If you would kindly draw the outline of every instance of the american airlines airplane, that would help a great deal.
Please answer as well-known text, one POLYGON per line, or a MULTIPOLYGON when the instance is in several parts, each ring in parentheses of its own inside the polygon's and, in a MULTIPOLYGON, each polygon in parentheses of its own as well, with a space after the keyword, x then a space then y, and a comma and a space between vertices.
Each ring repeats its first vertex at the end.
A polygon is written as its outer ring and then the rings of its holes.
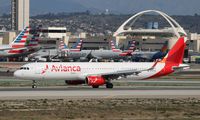
MULTIPOLYGON (((133 41, 132 42, 130 48, 132 48, 131 52, 129 48, 129 52, 126 52, 128 53, 123 55, 127 56, 131 56, 132 61, 138 62, 143 61, 141 62, 147 61, 145 62, 150 61, 155 61, 157 59, 162 59, 167 53, 167 49, 168 51, 167 46, 167 41, 166 41, 160 51, 139 51, 135 50, 136 46, 135 48, 135 43, 137 42, 133 41)), ((113 43, 113 47, 116 46, 113 41, 112 45, 113 43)), ((118 51, 119 49, 114 48, 114 50, 118 51)))
POLYGON ((176 43, 173 47, 168 53, 161 61, 151 62, 114 62, 116 63, 110 62, 106 63, 104 62, 81 62, 83 63, 77 62, 58 62, 54 63, 50 62, 42 63, 30 63, 23 66, 18 70, 14 74, 15 77, 22 79, 29 80, 33 80, 32 88, 36 88, 36 81, 43 80, 62 80, 69 84, 86 84, 94 88, 98 88, 100 86, 106 85, 106 88, 113 88, 113 84, 110 82, 113 80, 119 79, 123 77, 130 77, 134 79, 138 79, 145 80, 158 77, 164 76, 177 71, 188 69, 190 65, 182 64, 186 40, 186 37, 180 37, 176 43))
POLYGON ((39 42, 35 39, 31 39, 30 41, 27 40, 29 33, 30 29, 31 28, 27 27, 14 39, 14 41, 8 45, 1 45, 0 48, 0 57, 19 57, 25 55, 27 55, 31 53, 36 51, 38 43, 39 42))
POLYGON ((111 46, 112 50, 106 50, 102 49, 96 50, 81 50, 83 40, 79 40, 77 44, 71 49, 68 48, 66 44, 62 41, 61 40, 59 48, 61 52, 64 52, 65 57, 70 58, 68 59, 73 59, 77 60, 80 59, 82 61, 88 60, 89 58, 89 60, 94 58, 97 59, 121 59, 128 56, 131 56, 133 51, 134 51, 135 47, 135 45, 134 40, 130 45, 128 50, 123 51, 119 49, 117 49, 113 41, 111 41, 111 46))
POLYGON ((168 51, 167 47, 167 43, 166 41, 160 51, 134 51, 136 52, 132 53, 132 57, 133 61, 137 61, 135 62, 142 61, 155 61, 157 59, 162 59, 167 53, 167 49, 168 51))

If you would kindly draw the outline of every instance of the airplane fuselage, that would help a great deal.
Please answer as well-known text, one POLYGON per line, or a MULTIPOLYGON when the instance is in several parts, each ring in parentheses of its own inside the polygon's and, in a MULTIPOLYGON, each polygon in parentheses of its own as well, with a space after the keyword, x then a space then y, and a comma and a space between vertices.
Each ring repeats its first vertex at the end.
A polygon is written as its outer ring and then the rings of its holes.
MULTIPOLYGON (((85 80, 87 76, 92 75, 96 75, 100 74, 114 72, 112 73, 117 73, 121 71, 134 70, 132 71, 137 70, 137 71, 149 68, 155 64, 154 62, 144 63, 100 63, 93 62, 91 63, 81 63, 77 62, 71 63, 59 63, 55 62, 57 63, 32 63, 22 66, 22 68, 28 68, 19 70, 15 73, 16 76, 20 76, 22 79, 35 80, 85 80)), ((148 71, 144 71, 136 75, 133 74, 129 76, 133 79, 145 79, 150 77, 154 75, 163 69, 165 65, 164 63, 158 63, 154 69, 148 71)), ((168 74, 173 72, 173 70, 169 71, 164 71, 168 74)))
POLYGON ((119 51, 120 52, 114 52, 111 50, 82 50, 80 51, 65 51, 65 56, 69 58, 75 59, 86 58, 87 55, 91 54, 94 58, 105 59, 121 59, 125 57, 120 55, 123 53, 119 51))
POLYGON ((13 48, 9 45, 4 45, 0 46, 0 57, 18 57, 25 56, 37 51, 39 48, 37 47, 29 47, 17 48, 13 48))

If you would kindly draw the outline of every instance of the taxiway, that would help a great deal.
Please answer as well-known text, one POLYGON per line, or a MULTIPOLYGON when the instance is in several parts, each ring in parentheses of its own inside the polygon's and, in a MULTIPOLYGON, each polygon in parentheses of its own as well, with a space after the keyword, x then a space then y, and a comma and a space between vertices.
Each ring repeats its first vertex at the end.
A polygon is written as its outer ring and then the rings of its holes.
POLYGON ((196 87, 189 87, 169 88, 156 87, 154 88, 144 88, 124 87, 116 87, 113 89, 99 88, 101 89, 94 89, 87 87, 83 87, 77 88, 79 87, 74 87, 62 88, 64 87, 58 88, 52 88, 46 87, 48 88, 39 88, 35 89, 27 88, 0 88, 0 99, 54 99, 75 98, 103 98, 186 98, 190 97, 195 98, 200 98, 200 88, 196 87))

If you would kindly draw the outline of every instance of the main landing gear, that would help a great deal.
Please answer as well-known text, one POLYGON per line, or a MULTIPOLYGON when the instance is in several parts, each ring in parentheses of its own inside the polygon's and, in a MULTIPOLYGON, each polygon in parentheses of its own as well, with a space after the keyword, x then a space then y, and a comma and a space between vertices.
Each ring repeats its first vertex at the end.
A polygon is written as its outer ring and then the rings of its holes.
POLYGON ((112 89, 113 88, 113 84, 109 82, 107 83, 106 84, 106 88, 108 88, 112 89))
POLYGON ((34 79, 32 82, 32 88, 37 88, 36 81, 34 79))
MULTIPOLYGON (((113 84, 109 82, 106 83, 106 88, 111 89, 113 88, 113 84)), ((92 88, 99 88, 99 85, 93 85, 92 88)))
POLYGON ((93 88, 99 88, 99 86, 97 85, 93 86, 91 87, 93 88))

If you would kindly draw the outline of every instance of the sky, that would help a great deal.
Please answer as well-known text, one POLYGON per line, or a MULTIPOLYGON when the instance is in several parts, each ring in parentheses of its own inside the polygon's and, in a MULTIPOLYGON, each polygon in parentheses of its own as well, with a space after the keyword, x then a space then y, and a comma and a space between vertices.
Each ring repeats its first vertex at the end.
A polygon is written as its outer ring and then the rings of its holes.
MULTIPOLYGON (((137 12, 149 9, 153 9, 160 10, 167 13, 167 14, 174 15, 194 15, 195 13, 200 14, 200 0, 30 0, 31 2, 31 11, 30 9, 31 15, 33 15, 42 14, 50 12, 56 12, 54 13, 61 12, 79 12, 89 10, 96 13, 102 12, 106 10, 107 8, 111 13, 120 14, 133 14, 137 12)), ((11 12, 10 11, 10 0, 0 0, 0 14, 7 13, 11 12)))

